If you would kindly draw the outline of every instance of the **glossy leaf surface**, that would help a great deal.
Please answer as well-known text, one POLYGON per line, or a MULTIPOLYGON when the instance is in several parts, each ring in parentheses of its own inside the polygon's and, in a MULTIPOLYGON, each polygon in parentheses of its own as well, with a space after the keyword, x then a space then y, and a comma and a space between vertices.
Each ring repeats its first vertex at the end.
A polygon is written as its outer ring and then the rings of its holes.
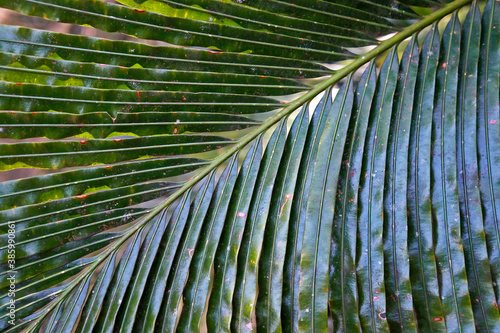
POLYGON ((459 0, 445 4, 437 1, 333 0, 316 1, 122 0, 116 1, 24 0, 0 2, 0 6, 34 18, 34 22, 74 24, 112 39, 0 25, 0 178, 0 332, 308 332, 325 331, 410 332, 423 331, 496 332, 500 326, 500 269, 500 113, 499 108, 500 4, 492 0, 482 4, 459 0), (15 310, 10 310, 13 284, 15 288, 15 310), (382 43, 376 38, 399 31, 382 43), (354 71, 366 65, 360 76, 354 71))

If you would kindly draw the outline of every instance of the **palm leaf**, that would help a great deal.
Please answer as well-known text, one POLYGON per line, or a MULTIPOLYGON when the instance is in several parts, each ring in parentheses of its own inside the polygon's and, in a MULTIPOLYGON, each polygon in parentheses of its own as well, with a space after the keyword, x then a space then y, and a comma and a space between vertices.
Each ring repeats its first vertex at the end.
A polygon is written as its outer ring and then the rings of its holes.
POLYGON ((471 1, 461 0, 449 3, 402 1, 394 5, 385 1, 269 1, 223 2, 212 0, 159 1, 117 1, 22 0, 17 2, 0 1, 0 6, 23 14, 138 37, 143 41, 119 41, 1 25, 0 47, 0 170, 11 179, 0 182, 0 267, 0 330, 7 332, 176 331, 240 331, 327 331, 331 319, 335 331, 499 330, 500 323, 497 261, 500 257, 498 156, 499 152, 499 3, 489 0, 482 11, 475 2, 461 24, 458 10, 471 1), (325 64, 345 59, 344 67, 332 73, 325 64), (358 58, 352 48, 379 44, 358 58), (448 14, 446 30, 440 36, 436 24, 448 14), (375 57, 387 55, 377 74, 375 57), (21 170, 35 170, 36 176, 22 178, 21 170), (400 31, 393 37, 378 43, 377 37, 400 31), (422 18, 416 5, 431 7, 422 18), (360 79, 353 72, 367 64, 360 79), (324 92, 315 106, 312 98, 324 92))

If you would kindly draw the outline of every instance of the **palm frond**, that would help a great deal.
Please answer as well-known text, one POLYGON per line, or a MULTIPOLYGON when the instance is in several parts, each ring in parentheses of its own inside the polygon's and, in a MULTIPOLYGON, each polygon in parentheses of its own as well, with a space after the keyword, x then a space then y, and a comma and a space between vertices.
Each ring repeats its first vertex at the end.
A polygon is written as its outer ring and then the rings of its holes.
MULTIPOLYGON (((332 317, 334 331, 499 330, 500 320, 497 260, 500 256, 498 166, 499 144, 499 4, 488 0, 482 14, 475 2, 461 25, 456 12, 470 1, 458 0, 422 18, 411 9, 415 1, 403 1, 394 6, 384 1, 249 1, 243 3, 206 0, 136 2, 124 0, 117 4, 99 1, 25 0, 15 3, 0 0, 0 6, 31 15, 174 44, 158 46, 41 31, 28 28, 0 26, 1 138, 12 140, 1 144, 0 167, 3 171, 25 168, 49 169, 51 173, 0 183, 0 254, 0 330, 7 332, 174 331, 199 332, 206 323, 208 331, 326 331, 332 317), (320 63, 356 58, 347 48, 376 44, 376 37, 399 30, 407 22, 415 23, 313 86, 300 79, 332 74, 320 63), (15 276, 15 325, 10 324, 11 276, 15 276), (15 229, 15 266, 10 262, 9 229, 15 229), (436 22, 453 12, 441 37, 436 22), (375 57, 389 51, 378 74, 375 57), (396 46, 411 36, 399 60, 396 46), (358 82, 352 74, 365 63, 367 67, 358 82), (420 48, 417 33, 431 25, 420 48), (323 91, 319 104, 311 107, 311 99, 323 91), (291 103, 283 95, 302 91, 291 103)), ((430 0, 419 5, 439 6, 430 0)))

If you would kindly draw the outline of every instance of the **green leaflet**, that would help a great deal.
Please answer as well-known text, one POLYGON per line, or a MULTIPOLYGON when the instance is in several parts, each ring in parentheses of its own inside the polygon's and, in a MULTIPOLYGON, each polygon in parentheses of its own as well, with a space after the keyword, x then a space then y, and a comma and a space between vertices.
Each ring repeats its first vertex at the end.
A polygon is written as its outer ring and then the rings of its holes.
POLYGON ((56 308, 50 316, 46 327, 51 331, 52 331, 56 328, 55 327, 60 319, 62 314, 62 303, 60 304, 58 304, 56 308))
MULTIPOLYGON (((137 204, 160 196, 171 192, 180 186, 175 184, 154 181, 147 184, 139 184, 132 186, 127 186, 115 189, 104 190, 76 196, 74 198, 49 200, 29 207, 29 205, 9 210, 10 214, 1 214, 10 219, 10 223, 15 223, 21 230, 18 232, 27 232, 31 228, 51 228, 51 224, 80 220, 81 223, 86 220, 92 222, 92 215, 107 213, 109 218, 120 216, 108 210, 111 204, 117 210, 132 204, 137 204), (64 209, 69 203, 79 203, 74 208, 64 209)), ((6 237, 6 233, 0 236, 1 238, 6 237)), ((142 209, 135 209, 136 213, 142 209)), ((58 229, 64 226, 60 225, 58 229)), ((104 225, 101 229, 105 229, 104 225)))
POLYGON ((131 331, 135 321, 133 319, 137 313, 141 297, 155 258, 159 249, 162 237, 166 228, 168 210, 165 210, 152 225, 142 244, 139 256, 139 263, 135 266, 131 281, 123 298, 124 306, 120 308, 117 324, 121 326, 121 330, 126 331, 131 331))
POLYGON ((260 136, 254 143, 247 153, 239 172, 235 185, 236 190, 232 195, 228 208, 227 216, 224 224, 219 245, 215 254, 214 263, 214 279, 213 286, 208 305, 207 322, 207 326, 209 330, 214 332, 223 331, 229 332, 232 314, 232 305, 233 295, 236 283, 237 260, 243 233, 245 229, 245 225, 249 211, 250 202, 252 197, 262 156, 262 144, 260 136))
POLYGON ((366 136, 365 151, 360 181, 358 229, 359 234, 358 241, 356 274, 358 282, 360 324, 363 330, 380 331, 388 331, 385 288, 384 283, 384 255, 383 248, 384 214, 383 200, 385 177, 387 145, 393 105, 393 98, 396 87, 398 70, 395 49, 392 49, 385 61, 380 72, 374 97, 373 108, 371 112, 366 136))
MULTIPOLYGON (((179 1, 161 0, 159 1, 148 1, 149 6, 163 6, 167 5, 180 12, 184 11, 189 13, 195 19, 217 23, 239 26, 243 28, 261 31, 268 31, 274 33, 295 37, 299 35, 303 38, 332 44, 340 42, 353 46, 358 46, 367 43, 373 42, 372 38, 365 33, 354 30, 331 21, 315 22, 309 17, 302 19, 281 14, 274 11, 268 11, 265 2, 261 8, 250 7, 245 3, 241 4, 237 2, 225 2, 225 6, 221 8, 217 0, 188 0, 180 2, 179 1)), ((137 2, 131 6, 136 7, 141 6, 137 2)), ((385 11, 380 15, 387 15, 387 11, 385 11)), ((121 2, 131 3, 131 0, 121 2)), ((308 3, 307 7, 314 4, 308 3)), ((162 12, 168 16, 168 12, 162 12)))
MULTIPOLYGON (((145 214, 146 210, 138 208, 117 209, 111 212, 107 211, 94 214, 84 215, 35 226, 28 226, 24 228, 20 228, 16 236, 16 258, 20 259, 55 248, 63 244, 76 240, 80 240, 107 230, 123 225, 132 221, 135 217, 145 214), (92 223, 93 219, 98 219, 101 223, 92 223)), ((0 253, 5 256, 8 251, 8 247, 3 246, 0 253)), ((7 243, 8 236, 3 234, 1 239, 7 243)))
POLYGON ((0 70, 4 112, 0 112, 0 137, 11 141, 0 143, 0 160, 10 180, 0 184, 0 331, 112 332, 202 331, 206 321, 207 331, 327 331, 332 323, 334 331, 495 331, 500 324, 498 274, 499 243, 497 173, 500 140, 498 122, 499 76, 498 2, 489 0, 482 15, 475 5, 461 25, 456 11, 441 38, 436 28, 438 19, 468 3, 458 0, 441 10, 424 16, 420 22, 356 60, 283 107, 281 95, 305 88, 294 79, 325 74, 319 62, 350 45, 366 45, 375 36, 397 30, 392 19, 419 18, 408 5, 438 6, 438 2, 406 0, 398 3, 382 0, 267 1, 165 0, 126 3, 139 10, 104 2, 56 0, 23 0, 15 9, 68 22, 89 22, 96 27, 211 49, 198 50, 41 32, 33 29, 1 27, 0 70), (13 223, 16 229, 17 328, 8 326, 7 229, 13 223), (201 160, 196 153, 225 144, 231 146, 201 157, 217 155, 213 160, 201 160), (378 75, 373 57, 392 48, 378 75), (434 23, 419 52, 416 33, 434 23), (399 62, 395 44, 413 35, 399 62), (367 62, 367 68, 359 83, 348 73, 367 62), (18 170, 28 165, 37 176, 16 180, 18 170), (315 110, 309 110, 312 96, 325 91, 315 110), (343 77, 348 77, 333 100, 334 86, 343 77), (179 79, 170 90, 159 86, 179 79), (248 144, 249 150, 241 164, 238 159, 248 144), (302 105, 293 122, 286 119, 302 105), (271 112, 250 117, 234 114, 271 112), (169 36, 162 30, 172 22, 169 36), (229 52, 252 46, 243 53, 229 52))
POLYGON ((119 3, 126 5, 130 7, 139 9, 140 10, 149 11, 162 14, 163 15, 171 17, 182 17, 200 21, 211 22, 217 23, 223 25, 229 25, 238 27, 239 25, 233 21, 229 19, 217 19, 199 11, 198 6, 186 9, 180 9, 174 8, 168 5, 168 2, 162 1, 149 0, 139 3, 133 0, 120 0, 119 3))
MULTIPOLYGON (((23 0, 12 7, 11 3, 4 1, 0 2, 2 6, 16 10, 28 15, 42 16, 68 23, 85 24, 109 32, 122 32, 139 38, 157 40, 176 45, 209 47, 214 46, 219 49, 231 52, 241 52, 250 50, 254 53, 272 56, 282 56, 285 51, 288 58, 297 59, 332 61, 349 58, 349 53, 337 46, 312 40, 304 41, 300 38, 247 29, 226 25, 223 29, 219 29, 219 23, 205 22, 179 17, 167 17, 151 12, 141 12, 128 7, 105 2, 81 1, 77 3, 70 3, 66 0, 23 0)), ((382 28, 391 29, 391 25, 382 25, 382 28)))
POLYGON ((89 275, 80 285, 73 293, 64 304, 62 303, 59 311, 54 311, 54 314, 57 314, 60 310, 61 314, 59 319, 55 322, 54 332, 72 332, 74 323, 78 318, 82 306, 87 296, 90 284, 91 276, 89 275))
POLYGON ((321 22, 346 28, 350 30, 366 31, 370 31, 374 33, 378 33, 390 27, 390 23, 385 19, 367 11, 351 8, 348 15, 343 15, 347 7, 338 3, 330 2, 313 3, 301 0, 296 0, 291 2, 287 2, 276 0, 268 1, 254 0, 250 0, 245 3, 259 9, 264 9, 270 12, 277 12, 283 15, 290 16, 301 19, 305 19, 316 22, 321 22), (359 29, 355 28, 359 26, 359 29))
MULTIPOLYGON (((36 292, 38 288, 42 288, 43 285, 45 288, 52 287, 64 281, 78 272, 82 270, 94 261, 95 257, 79 259, 55 269, 47 271, 32 278, 17 284, 17 291, 18 301, 29 295, 36 292)), ((7 305, 10 299, 8 296, 9 288, 7 287, 1 290, 0 306, 3 307, 7 305)))
POLYGON ((410 132, 409 151, 408 187, 407 191, 408 217, 408 248, 410 259, 410 275, 416 315, 419 330, 427 331, 444 330, 446 326, 438 286, 438 280, 436 262, 434 250, 431 198, 431 174, 432 114, 434 105, 435 83, 435 76, 438 64, 440 46, 439 33, 435 25, 426 37, 423 45, 420 58, 415 90, 413 118, 410 132))
POLYGON ((463 33, 460 62, 457 109, 457 161, 458 181, 461 216, 461 228, 469 290, 475 322, 475 326, 478 331, 492 332, 500 329, 499 324, 500 317, 497 309, 494 304, 496 300, 492 284, 490 268, 483 225, 483 220, 478 178, 477 149, 478 144, 476 130, 477 98, 473 95, 477 94, 477 73, 481 32, 481 24, 478 6, 472 6, 463 25, 463 33))
POLYGON ((477 126, 478 171, 484 222, 484 230, 486 238, 488 254, 496 300, 496 305, 500 304, 500 186, 500 174, 496 171, 500 166, 500 149, 496 148, 500 146, 500 119, 499 96, 497 92, 500 88, 500 64, 497 60, 499 45, 499 36, 498 29, 492 29, 500 25, 500 8, 498 3, 490 1, 485 7, 482 20, 480 52, 478 75, 477 105, 478 111, 477 126))
POLYGON ((182 91, 232 93, 259 95, 274 89, 275 94, 288 94, 307 89, 307 87, 293 80, 269 76, 197 71, 193 70, 185 71, 165 69, 117 66, 104 63, 86 63, 56 59, 48 57, 25 56, 21 57, 9 52, 0 52, 0 79, 16 83, 29 83, 64 86, 82 86, 103 89, 128 89, 138 91, 154 90, 159 91, 182 91), (131 81, 129 77, 136 78, 131 81))
POLYGON ((319 75, 325 75, 330 72, 321 65, 299 60, 287 60, 286 64, 276 64, 279 58, 255 55, 228 53, 215 53, 202 50, 163 46, 152 46, 134 42, 116 41, 84 36, 69 35, 19 27, 2 26, 0 28, 2 42, 0 46, 3 52, 48 58, 55 58, 56 62, 61 59, 84 63, 94 63, 125 67, 125 70, 132 68, 141 68, 186 71, 196 71, 216 73, 231 73, 237 75, 273 76, 294 78, 301 77, 315 77, 319 75))
POLYGON ((143 230, 136 233, 127 247, 113 275, 102 304, 102 308, 100 312, 99 317, 96 323, 96 329, 102 332, 111 332, 116 320, 117 314, 129 283, 131 279, 135 264, 138 259, 143 230))
POLYGON ((256 305, 256 318, 258 328, 269 331, 277 331, 281 326, 282 285, 284 262, 287 246, 287 240, 290 217, 294 200, 294 194, 308 129, 308 111, 307 106, 302 108, 293 123, 287 138, 279 170, 276 176, 274 191, 271 201, 271 206, 264 234, 263 246, 259 264, 258 276, 259 292, 256 305))
POLYGON ((246 117, 216 113, 170 112, 149 112, 140 114, 132 113, 118 113, 114 119, 106 112, 99 112, 77 115, 59 112, 41 112, 37 113, 21 112, 0 112, 0 121, 4 130, 0 133, 0 137, 20 139, 43 137, 50 139, 62 139, 72 137, 77 137, 81 140, 90 139, 102 139, 111 138, 118 133, 131 133, 128 135, 145 136, 168 134, 180 134, 233 131, 247 128, 260 123, 246 117))
POLYGON ((179 313, 178 309, 184 287, 186 283, 189 267, 192 259, 195 246, 198 240, 201 229, 213 195, 214 185, 214 171, 207 178, 198 193, 190 208, 188 220, 186 223, 187 226, 182 235, 177 252, 172 264, 172 268, 168 277, 165 292, 165 298, 160 309, 159 318, 157 322, 157 327, 163 332, 174 332, 176 325, 177 317, 179 313))
POLYGON ((350 5, 362 11, 367 12, 381 14, 389 18, 394 18, 405 19, 416 18, 416 13, 408 6, 426 6, 435 5, 434 1, 407 1, 395 3, 391 3, 388 1, 364 1, 357 3, 353 3, 348 0, 343 0, 336 3, 346 6, 346 5, 350 5))
POLYGON ((187 192, 179 202, 168 224, 161 241, 159 251, 155 258, 153 266, 150 272, 148 280, 142 296, 145 301, 146 306, 139 308, 135 326, 138 331, 152 331, 161 306, 161 301, 166 290, 167 278, 171 267, 188 217, 191 192, 187 192))
MULTIPOLYGON (((100 249, 108 245, 115 239, 120 237, 122 233, 114 232, 105 232, 89 238, 69 242, 57 247, 35 255, 21 259, 16 261, 16 283, 22 282, 28 279, 56 268, 60 267, 100 249)), ((0 277, 0 288, 3 288, 10 284, 6 281, 7 270, 7 264, 3 262, 0 266, 1 270, 0 277)))
POLYGON ((23 163, 32 167, 56 169, 97 164, 107 164, 138 159, 144 156, 173 156, 193 154, 221 148, 232 141, 226 138, 207 135, 203 136, 186 134, 188 135, 173 135, 151 136, 136 138, 113 138, 101 140, 63 140, 35 143, 4 144, 0 157, 0 166, 5 166, 23 163))
POLYGON ((94 326, 99 314, 102 302, 106 294, 107 289, 111 281, 117 254, 115 251, 105 262, 93 287, 91 294, 83 307, 80 320, 76 332, 86 332, 91 331, 94 326))
POLYGON ((132 113, 152 112, 181 111, 238 113, 252 113, 268 111, 282 106, 273 98, 257 96, 206 92, 200 93, 168 91, 132 91, 128 89, 116 89, 112 90, 72 86, 50 86, 28 83, 22 84, 0 81, 1 96, 0 110, 39 111, 46 111, 51 110, 68 113, 78 114, 107 111, 114 119, 119 112, 132 113), (229 100, 240 101, 238 104, 230 103, 229 100))
MULTIPOLYGON (((60 286, 54 289, 54 287, 85 268, 95 259, 91 258, 89 259, 79 259, 71 263, 36 276, 33 278, 20 283, 16 284, 16 304, 17 308, 26 309, 24 312, 30 315, 30 311, 36 310, 51 300, 53 292, 59 289, 60 286), (39 290, 51 290, 46 297, 37 291, 39 290)), ((9 287, 2 289, 2 295, 0 311, 3 313, 8 312, 6 309, 10 302, 11 297, 8 297, 9 287)), ((1 320, 2 324, 5 320, 4 318, 1 320)))
POLYGON ((194 332, 199 331, 202 322, 202 318, 209 292, 210 280, 206 278, 210 275, 210 271, 214 262, 214 258, 221 235, 229 204, 237 176, 237 163, 238 155, 235 155, 231 160, 221 175, 200 233, 200 237, 194 250, 193 258, 190 269, 190 275, 183 292, 183 307, 178 326, 176 331, 194 332))
POLYGON ((346 134, 352 109, 354 95, 350 76, 338 93, 328 113, 326 122, 318 144, 318 152, 311 179, 311 191, 307 201, 304 225, 304 235, 300 261, 300 273, 298 301, 299 305, 299 330, 315 332, 327 330, 328 306, 327 308, 329 281, 329 265, 333 214, 336 198, 336 192, 346 134))
POLYGON ((359 330, 359 320, 357 299, 356 264, 357 205, 358 201, 358 192, 365 138, 371 106, 376 84, 375 63, 371 62, 359 82, 354 97, 354 106, 346 142, 341 172, 339 178, 337 191, 338 199, 334 215, 330 264, 330 305, 335 331, 359 330))
MULTIPOLYGON (((29 322, 31 317, 35 320, 36 316, 33 316, 34 312, 37 309, 42 307, 47 304, 63 290, 64 290, 65 285, 55 287, 46 289, 29 295, 24 301, 19 303, 20 307, 16 309, 16 313, 20 316, 25 317, 27 322, 29 322)), ((16 325, 13 326, 7 322, 10 318, 9 319, 5 313, 0 319, 0 329, 5 332, 8 332, 9 327, 13 331, 17 330, 18 326, 16 325)), ((21 320, 15 323, 21 326, 22 324, 21 320)))
POLYGON ((474 325, 470 297, 467 289, 464 256, 462 249, 459 203, 457 183, 456 157, 456 107, 459 59, 459 49, 453 45, 460 42, 460 28, 456 13, 448 24, 444 33, 442 41, 442 47, 436 79, 436 101, 433 113, 433 135, 435 139, 432 146, 432 169, 434 181, 431 182, 432 198, 432 207, 436 218, 435 245, 435 252, 439 277, 440 295, 443 295, 443 310, 446 322, 447 328, 462 331, 469 331, 474 329, 474 325))
MULTIPOLYGON (((100 166, 32 177, 0 183, 0 207, 4 218, 13 221, 19 213, 3 211, 7 209, 31 205, 59 199, 68 200, 72 197, 81 196, 80 198, 74 198, 86 203, 93 202, 93 194, 99 200, 107 200, 105 192, 88 194, 84 191, 90 188, 106 187, 112 189, 121 189, 120 196, 126 196, 127 186, 147 181, 181 175, 206 164, 203 160, 186 158, 158 158, 147 160, 143 160, 100 166), (78 181, 70 182, 77 177, 78 181)), ((24 207, 28 210, 34 210, 37 218, 41 220, 45 212, 41 211, 35 207, 24 207)), ((136 192, 142 192, 139 190, 153 187, 140 184, 136 188, 136 192)), ((54 213, 55 209, 51 209, 46 212, 54 213)))
POLYGON ((309 194, 313 168, 313 162, 317 155, 320 136, 323 131, 332 102, 332 87, 326 91, 316 107, 310 121, 302 159, 298 175, 297 183, 292 204, 292 209, 290 214, 289 231, 285 256, 283 278, 282 317, 282 326, 284 331, 298 331, 298 304, 300 273, 300 258, 304 228, 304 224, 307 201, 309 194))
POLYGON ((394 99, 393 112, 388 141, 386 183, 384 201, 384 269, 387 309, 387 319, 391 331, 402 332, 416 332, 417 328, 415 323, 410 276, 410 269, 408 249, 407 198, 408 158, 408 148, 413 107, 415 83, 419 61, 418 48, 416 37, 413 37, 403 55, 394 99))
POLYGON ((235 289, 233 297, 233 308, 234 312, 232 316, 231 329, 237 331, 248 332, 253 330, 252 316, 255 309, 256 299, 256 295, 258 284, 258 267, 261 254, 265 228, 269 214, 270 208, 270 202, 275 182, 275 177, 278 170, 283 153, 286 139, 286 120, 282 120, 274 131, 263 156, 253 192, 245 227, 238 255, 238 266, 235 289))

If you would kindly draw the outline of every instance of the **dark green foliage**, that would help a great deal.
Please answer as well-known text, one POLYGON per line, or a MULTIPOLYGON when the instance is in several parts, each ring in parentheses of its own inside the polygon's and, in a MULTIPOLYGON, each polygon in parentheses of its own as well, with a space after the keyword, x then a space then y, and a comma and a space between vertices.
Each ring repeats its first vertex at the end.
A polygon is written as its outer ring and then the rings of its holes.
POLYGON ((500 4, 489 0, 482 13, 475 2, 461 24, 456 10, 440 36, 436 21, 423 36, 416 31, 403 50, 394 41, 378 72, 376 59, 369 59, 360 80, 352 73, 326 90, 310 111, 315 84, 298 80, 332 74, 320 63, 355 57, 346 47, 371 45, 377 36, 400 30, 393 19, 404 25, 420 18, 409 6, 441 6, 436 2, 361 0, 219 2, 215 0, 149 1, 120 0, 118 4, 100 1, 38 0, 0 1, 0 6, 31 15, 176 44, 156 46, 40 31, 27 28, 0 26, 0 136, 0 165, 5 174, 30 169, 46 169, 38 175, 0 182, 0 332, 195 332, 277 332, 356 331, 409 332, 426 331, 495 332, 500 330, 500 107, 500 4), (15 228, 16 326, 9 324, 9 228, 15 228), (284 95, 304 91, 307 99, 290 117, 274 111, 288 102, 284 95))

